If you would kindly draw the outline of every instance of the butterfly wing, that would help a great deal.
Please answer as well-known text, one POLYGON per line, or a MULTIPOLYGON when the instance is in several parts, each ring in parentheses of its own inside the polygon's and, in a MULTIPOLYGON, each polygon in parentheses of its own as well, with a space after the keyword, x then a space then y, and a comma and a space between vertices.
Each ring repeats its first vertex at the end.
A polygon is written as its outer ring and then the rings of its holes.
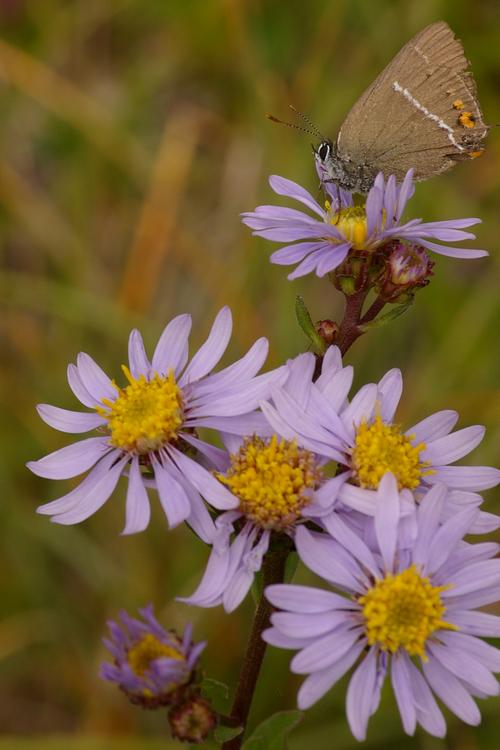
POLYGON ((337 147, 340 158, 356 165, 364 165, 376 175, 380 171, 401 179, 409 168, 415 168, 415 179, 424 179, 448 169, 456 162, 479 155, 483 148, 481 143, 488 132, 476 96, 476 87, 461 43, 445 22, 437 22, 427 27, 407 43, 365 92, 349 112, 338 135, 337 147))

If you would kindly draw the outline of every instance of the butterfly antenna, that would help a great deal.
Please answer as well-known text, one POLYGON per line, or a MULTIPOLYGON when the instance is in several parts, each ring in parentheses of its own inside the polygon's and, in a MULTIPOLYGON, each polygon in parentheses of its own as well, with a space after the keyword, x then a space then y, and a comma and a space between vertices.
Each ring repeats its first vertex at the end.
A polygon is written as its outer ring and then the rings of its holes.
POLYGON ((291 123, 280 119, 271 114, 267 113, 266 117, 273 122, 280 124, 282 124, 286 126, 294 129, 308 134, 317 137, 318 134, 316 130, 312 130, 311 128, 306 128, 295 123, 291 123))
POLYGON ((300 111, 296 109, 293 105, 289 105, 289 108, 299 117, 305 122, 306 122, 311 129, 313 134, 320 138, 320 140, 325 140, 325 138, 317 126, 307 115, 300 111))

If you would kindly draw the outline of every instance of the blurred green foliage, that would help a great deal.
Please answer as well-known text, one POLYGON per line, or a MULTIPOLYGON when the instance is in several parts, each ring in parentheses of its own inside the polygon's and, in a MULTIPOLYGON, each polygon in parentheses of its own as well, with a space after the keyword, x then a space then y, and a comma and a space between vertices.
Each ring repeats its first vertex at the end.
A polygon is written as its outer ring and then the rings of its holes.
MULTIPOLYGON (((270 243, 252 238, 237 214, 273 199, 266 180, 273 171, 316 188, 308 138, 271 124, 264 116, 269 111, 286 118, 289 102, 308 114, 332 137, 351 104, 403 43, 426 24, 443 17, 463 40, 474 69, 486 120, 500 123, 499 83, 500 8, 497 0, 316 0, 284 3, 244 0, 74 0, 1 0, 0 5, 1 152, 0 163, 0 237, 3 259, 0 272, 1 400, 1 513, 0 726, 4 736, 30 735, 41 740, 5 740, 0 748, 42 750, 115 748, 112 736, 119 736, 119 748, 168 747, 165 716, 130 708, 120 693, 97 678, 105 620, 123 606, 132 610, 151 600, 164 623, 172 627, 193 619, 196 637, 210 640, 204 663, 210 675, 234 685, 252 611, 251 598, 232 616, 175 605, 174 597, 194 590, 208 552, 185 528, 167 534, 165 520, 157 507, 148 532, 128 538, 118 536, 124 521, 123 487, 95 518, 77 527, 58 527, 34 513, 36 505, 63 493, 63 484, 38 480, 23 467, 26 461, 66 444, 67 438, 43 425, 33 408, 38 401, 77 408, 65 380, 66 365, 85 349, 111 373, 118 373, 131 325, 139 325, 151 347, 169 317, 190 310, 195 320, 193 347, 201 342, 217 309, 225 302, 233 307, 236 331, 227 362, 262 334, 271 339, 270 366, 301 351, 307 344, 294 319, 294 295, 302 293, 315 319, 340 316, 340 302, 326 282, 313 278, 288 283, 283 268, 269 265, 270 243), (83 738, 77 741, 41 739, 66 733, 83 738)), ((500 139, 494 127, 484 157, 418 187, 409 211, 428 220, 477 215, 483 219, 476 246, 490 249, 489 260, 464 262, 437 257, 434 282, 418 295, 415 307, 404 317, 358 341, 347 358, 357 367, 357 385, 400 365, 407 385, 399 419, 407 425, 440 408, 458 408, 462 425, 481 422, 490 429, 474 460, 495 463, 499 433, 500 393, 498 385, 500 139)), ((388 692, 369 732, 368 748, 496 748, 499 700, 483 702, 484 724, 474 730, 452 720, 448 741, 404 737, 393 701, 388 692)), ((311 710, 289 744, 293 750, 355 747, 343 717, 344 683, 311 710)), ((287 672, 288 653, 269 650, 253 712, 253 724, 274 711, 293 708, 298 679, 287 672)), ((498 495, 489 492, 487 507, 498 511, 498 495)))

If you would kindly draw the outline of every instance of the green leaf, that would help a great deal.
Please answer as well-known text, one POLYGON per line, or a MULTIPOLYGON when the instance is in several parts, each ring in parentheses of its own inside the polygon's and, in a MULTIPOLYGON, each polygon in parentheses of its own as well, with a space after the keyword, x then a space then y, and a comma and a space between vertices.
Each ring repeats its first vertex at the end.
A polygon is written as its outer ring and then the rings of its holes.
POLYGON ((240 726, 236 727, 231 727, 219 725, 214 731, 214 738, 217 743, 221 744, 234 738, 238 736, 242 733, 243 729, 244 728, 240 726))
POLYGON ((212 678, 205 677, 201 683, 201 689, 203 696, 211 703, 217 706, 226 703, 229 697, 229 689, 227 685, 212 678))
POLYGON ((290 732, 299 724, 303 717, 302 712, 295 710, 279 712, 262 722, 255 730, 249 739, 244 742, 241 750, 286 750, 288 746, 287 738, 290 732))
POLYGON ((251 587, 251 591, 252 597, 256 606, 260 603, 263 591, 263 575, 261 569, 255 573, 253 582, 251 587))
POLYGON ((285 565, 284 578, 284 583, 290 583, 293 578, 297 568, 299 559, 297 552, 291 551, 287 558, 285 565))
POLYGON ((378 317, 374 320, 358 327, 365 332, 371 329, 383 326, 405 313, 411 306, 413 300, 411 300, 395 307, 388 312, 378 317))
POLYGON ((315 353, 321 355, 325 353, 327 346, 326 342, 321 337, 316 330, 309 312, 302 297, 299 294, 296 298, 295 311, 297 321, 300 327, 312 344, 315 353))

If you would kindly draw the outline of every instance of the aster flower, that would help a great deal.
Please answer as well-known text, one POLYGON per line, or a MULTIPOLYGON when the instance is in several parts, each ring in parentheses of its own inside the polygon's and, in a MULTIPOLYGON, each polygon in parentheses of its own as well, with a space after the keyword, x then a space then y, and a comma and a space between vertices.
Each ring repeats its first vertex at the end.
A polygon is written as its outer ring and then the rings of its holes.
POLYGON ((414 173, 410 170, 401 184, 397 185, 394 175, 385 180, 383 174, 379 173, 362 207, 353 205, 352 196, 331 183, 322 183, 328 197, 323 208, 308 191, 293 181, 274 175, 269 178, 270 187, 279 195, 294 199, 307 207, 314 215, 300 210, 271 205, 258 206, 255 211, 243 213, 243 223, 250 227, 256 235, 272 241, 290 243, 271 254, 271 262, 281 265, 298 265, 288 278, 295 279, 313 271, 321 277, 334 270, 344 261, 351 250, 370 252, 383 249, 384 244, 392 240, 418 245, 443 255, 460 258, 478 258, 489 254, 482 250, 451 247, 441 244, 476 238, 473 234, 462 230, 480 222, 477 218, 450 220, 424 223, 421 219, 413 219, 405 223, 400 222, 403 212, 414 191, 412 178, 414 173))
POLYGON ((422 501, 416 512, 417 533, 411 549, 398 550, 399 502, 395 478, 387 473, 380 483, 375 521, 377 545, 374 552, 336 515, 335 539, 298 527, 295 544, 301 559, 310 569, 334 587, 335 591, 285 584, 266 587, 267 600, 283 611, 272 614, 272 627, 263 633, 264 641, 279 647, 299 650, 291 662, 292 672, 308 675, 298 693, 298 706, 305 710, 327 693, 353 666, 354 670, 347 691, 347 717, 352 732, 359 741, 365 738, 369 717, 376 711, 385 677, 389 675, 405 732, 412 735, 418 722, 431 735, 444 736, 446 725, 434 695, 467 724, 478 724, 481 717, 473 696, 482 698, 499 694, 499 685, 492 672, 500 672, 500 651, 480 639, 500 636, 500 617, 475 611, 478 607, 497 601, 500 591, 500 559, 492 560, 500 545, 489 543, 471 545, 461 541, 478 511, 469 507, 441 525, 441 512, 446 490, 443 484, 435 485, 422 501))
POLYGON ((196 670, 200 654, 206 646, 206 642, 192 643, 192 625, 186 626, 183 636, 179 637, 174 631, 166 631, 154 616, 152 604, 138 611, 144 621, 133 618, 124 611, 120 612, 121 623, 108 621, 111 639, 103 639, 104 644, 113 657, 113 664, 103 663, 101 670, 101 678, 116 683, 132 702, 147 708, 157 708, 164 705, 179 704, 196 677, 196 670))
POLYGON ((211 373, 226 350, 232 330, 231 312, 226 306, 218 314, 206 341, 188 363, 188 340, 192 318, 188 315, 177 316, 164 329, 151 360, 146 355, 141 335, 137 330, 132 331, 129 341, 129 366, 122 368, 128 382, 123 388, 111 380, 88 354, 78 354, 77 363, 68 367, 68 382, 74 394, 91 412, 75 412, 44 404, 37 408, 43 420, 56 429, 70 433, 81 433, 97 428, 101 434, 70 445, 27 465, 36 475, 52 479, 68 479, 91 469, 87 477, 72 491, 60 498, 39 507, 38 512, 51 515, 53 521, 63 524, 77 523, 92 515, 108 500, 122 474, 128 473, 125 534, 129 534, 146 529, 151 515, 146 486, 152 478, 171 528, 186 520, 201 538, 207 540, 213 535, 213 524, 199 493, 218 510, 225 510, 237 506, 238 502, 192 455, 209 463, 210 469, 217 460, 219 450, 196 437, 196 428, 205 427, 244 434, 260 423, 259 415, 252 412, 269 390, 270 383, 284 375, 284 369, 256 376, 267 355, 268 341, 260 338, 240 360, 216 373, 211 373))
MULTIPOLYGON (((329 496, 330 509, 335 501, 350 509, 373 516, 379 483, 386 472, 391 472, 396 479, 403 510, 410 514, 414 505, 414 497, 418 501, 436 482, 444 482, 451 491, 446 510, 469 504, 477 506, 483 499, 475 493, 500 483, 500 471, 492 467, 451 465, 477 447, 484 435, 484 427, 477 425, 451 432, 458 419, 458 413, 449 409, 437 412, 404 431, 394 419, 403 388, 401 372, 396 369, 390 370, 378 383, 363 386, 350 402, 347 398, 353 375, 352 368, 341 368, 339 351, 333 346, 326 353, 320 378, 314 384, 310 375, 312 364, 305 359, 314 355, 304 355, 298 360, 296 377, 301 383, 301 389, 292 400, 284 387, 272 389, 272 403, 263 402, 260 407, 273 429, 286 440, 297 440, 300 446, 320 456, 338 461, 337 485, 332 485, 336 497, 329 496)), ((497 528, 500 524, 498 516, 479 515, 476 529, 497 528)))
MULTIPOLYGON (((243 438, 239 436, 224 436, 228 451, 217 475, 222 489, 226 486, 239 501, 238 507, 221 514, 215 521, 216 533, 212 540, 212 549, 205 572, 198 588, 190 597, 179 598, 186 603, 209 608, 222 604, 227 612, 233 611, 246 596, 269 548, 272 539, 291 548, 297 524, 330 513, 344 478, 331 478, 324 470, 325 463, 332 458, 340 460, 342 455, 332 447, 328 459, 298 445, 296 440, 283 438, 263 425, 258 434, 243 438)), ((300 398, 305 383, 311 383, 315 364, 314 357, 305 354, 288 363, 289 374, 284 387, 287 397, 292 401, 300 398)), ((341 370, 340 356, 335 348, 332 352, 341 370)), ((324 369, 329 368, 331 357, 326 357, 324 369)))

